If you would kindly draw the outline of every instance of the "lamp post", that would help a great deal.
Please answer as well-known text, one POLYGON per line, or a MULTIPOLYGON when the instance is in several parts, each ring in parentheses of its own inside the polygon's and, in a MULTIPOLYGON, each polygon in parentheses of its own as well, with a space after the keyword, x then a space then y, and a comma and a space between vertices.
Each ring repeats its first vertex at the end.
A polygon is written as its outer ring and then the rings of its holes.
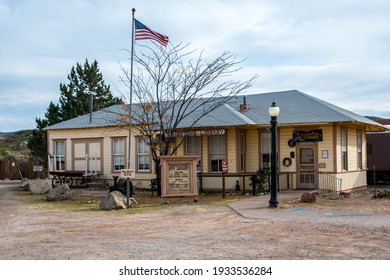
POLYGON ((275 99, 272 103, 271 107, 269 107, 269 114, 271 118, 271 122, 270 120, 271 126, 271 196, 269 202, 269 207, 272 208, 277 208, 278 206, 277 193, 278 186, 277 175, 277 118, 279 114, 279 107, 276 106, 275 99))

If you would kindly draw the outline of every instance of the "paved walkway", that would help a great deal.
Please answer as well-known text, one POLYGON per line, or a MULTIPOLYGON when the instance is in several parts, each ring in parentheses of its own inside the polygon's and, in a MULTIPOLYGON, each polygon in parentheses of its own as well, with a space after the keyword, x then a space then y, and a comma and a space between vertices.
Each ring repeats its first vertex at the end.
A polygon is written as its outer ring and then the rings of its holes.
MULTIPOLYGON (((268 207, 269 205, 270 194, 262 196, 257 196, 249 199, 237 201, 230 204, 229 206, 243 217, 243 222, 253 222, 256 220, 269 220, 288 221, 314 223, 326 223, 341 226, 354 226, 372 228, 382 228, 390 229, 390 214, 384 213, 372 213, 327 209, 303 208, 298 207, 290 209, 277 209, 277 210, 268 207)), ((278 192, 278 200, 281 205, 283 200, 287 200, 300 197, 305 191, 294 191, 291 190, 278 192)))
MULTIPOLYGON (((265 195, 258 196, 248 199, 241 200, 234 202, 229 205, 230 207, 241 215, 246 218, 251 218, 255 219, 264 217, 265 212, 275 210, 270 208, 269 208, 270 193, 265 195)), ((277 198, 279 202, 279 207, 282 203, 282 201, 300 197, 303 193, 308 191, 292 190, 285 191, 279 191, 277 194, 277 198)))

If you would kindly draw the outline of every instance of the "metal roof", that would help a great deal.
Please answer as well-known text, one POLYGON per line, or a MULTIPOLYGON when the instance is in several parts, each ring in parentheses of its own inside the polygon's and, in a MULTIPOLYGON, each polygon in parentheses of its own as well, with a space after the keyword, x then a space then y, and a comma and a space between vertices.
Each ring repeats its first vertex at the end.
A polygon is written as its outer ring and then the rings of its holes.
MULTIPOLYGON (((381 125, 376 122, 357 114, 322 100, 296 90, 290 90, 288 91, 272 92, 268 93, 249 95, 246 96, 246 101, 252 107, 248 111, 243 113, 258 124, 268 124, 269 120, 268 109, 274 100, 280 109, 280 113, 278 117, 278 124, 295 124, 318 123, 345 122, 360 122, 372 125, 381 125)), ((242 99, 236 101, 236 104, 231 106, 237 108, 238 104, 242 103, 242 99)))
MULTIPOLYGON (((342 122, 357 122, 362 123, 368 126, 370 130, 387 130, 384 126, 372 120, 309 95, 296 90, 285 91, 246 95, 246 102, 251 107, 246 111, 240 112, 240 105, 243 104, 244 96, 236 96, 226 103, 202 118, 196 125, 193 125, 193 117, 190 115, 181 123, 180 128, 193 127, 211 127, 247 125, 269 125, 270 121, 268 110, 274 100, 280 109, 280 114, 278 120, 278 125, 303 124, 312 124, 342 122)), ((90 115, 88 114, 53 125, 45 128, 45 130, 68 129, 102 127, 124 125, 121 116, 128 115, 125 105, 114 105, 107 108, 94 112, 92 116, 92 122, 90 122, 90 115)), ((134 105, 133 114, 136 109, 134 105)))
POLYGON ((118 105, 113 105, 104 109, 96 111, 92 113, 92 122, 90 122, 90 113, 81 116, 58 123, 47 127, 43 130, 73 129, 84 128, 90 128, 103 127, 123 125, 123 121, 121 121, 123 115, 129 115, 124 106, 126 105, 120 104, 118 105))

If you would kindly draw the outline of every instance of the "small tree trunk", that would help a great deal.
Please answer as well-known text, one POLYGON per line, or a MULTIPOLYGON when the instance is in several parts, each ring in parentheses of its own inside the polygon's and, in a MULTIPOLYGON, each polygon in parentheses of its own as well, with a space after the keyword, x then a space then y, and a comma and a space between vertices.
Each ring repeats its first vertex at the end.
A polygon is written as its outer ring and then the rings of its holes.
POLYGON ((157 185, 157 195, 161 197, 161 173, 160 158, 158 158, 154 160, 155 164, 156 181, 157 185))

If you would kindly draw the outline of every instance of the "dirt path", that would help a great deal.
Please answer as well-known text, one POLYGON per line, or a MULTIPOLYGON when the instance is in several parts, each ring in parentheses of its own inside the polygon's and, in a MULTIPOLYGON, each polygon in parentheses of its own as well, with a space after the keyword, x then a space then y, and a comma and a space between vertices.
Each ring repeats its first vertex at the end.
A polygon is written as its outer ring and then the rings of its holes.
MULTIPOLYGON (((0 192, 0 259, 34 259, 38 260, 59 259, 103 259, 110 260, 121 259, 165 259, 169 260, 180 259, 337 259, 390 259, 390 229, 386 227, 371 227, 368 223, 361 226, 322 222, 300 219, 291 220, 273 218, 259 219, 246 219, 230 208, 198 204, 173 205, 166 209, 144 214, 127 215, 90 213, 42 210, 25 204, 9 190, 2 188, 0 192)), ((388 212, 383 218, 390 219, 388 212)))

